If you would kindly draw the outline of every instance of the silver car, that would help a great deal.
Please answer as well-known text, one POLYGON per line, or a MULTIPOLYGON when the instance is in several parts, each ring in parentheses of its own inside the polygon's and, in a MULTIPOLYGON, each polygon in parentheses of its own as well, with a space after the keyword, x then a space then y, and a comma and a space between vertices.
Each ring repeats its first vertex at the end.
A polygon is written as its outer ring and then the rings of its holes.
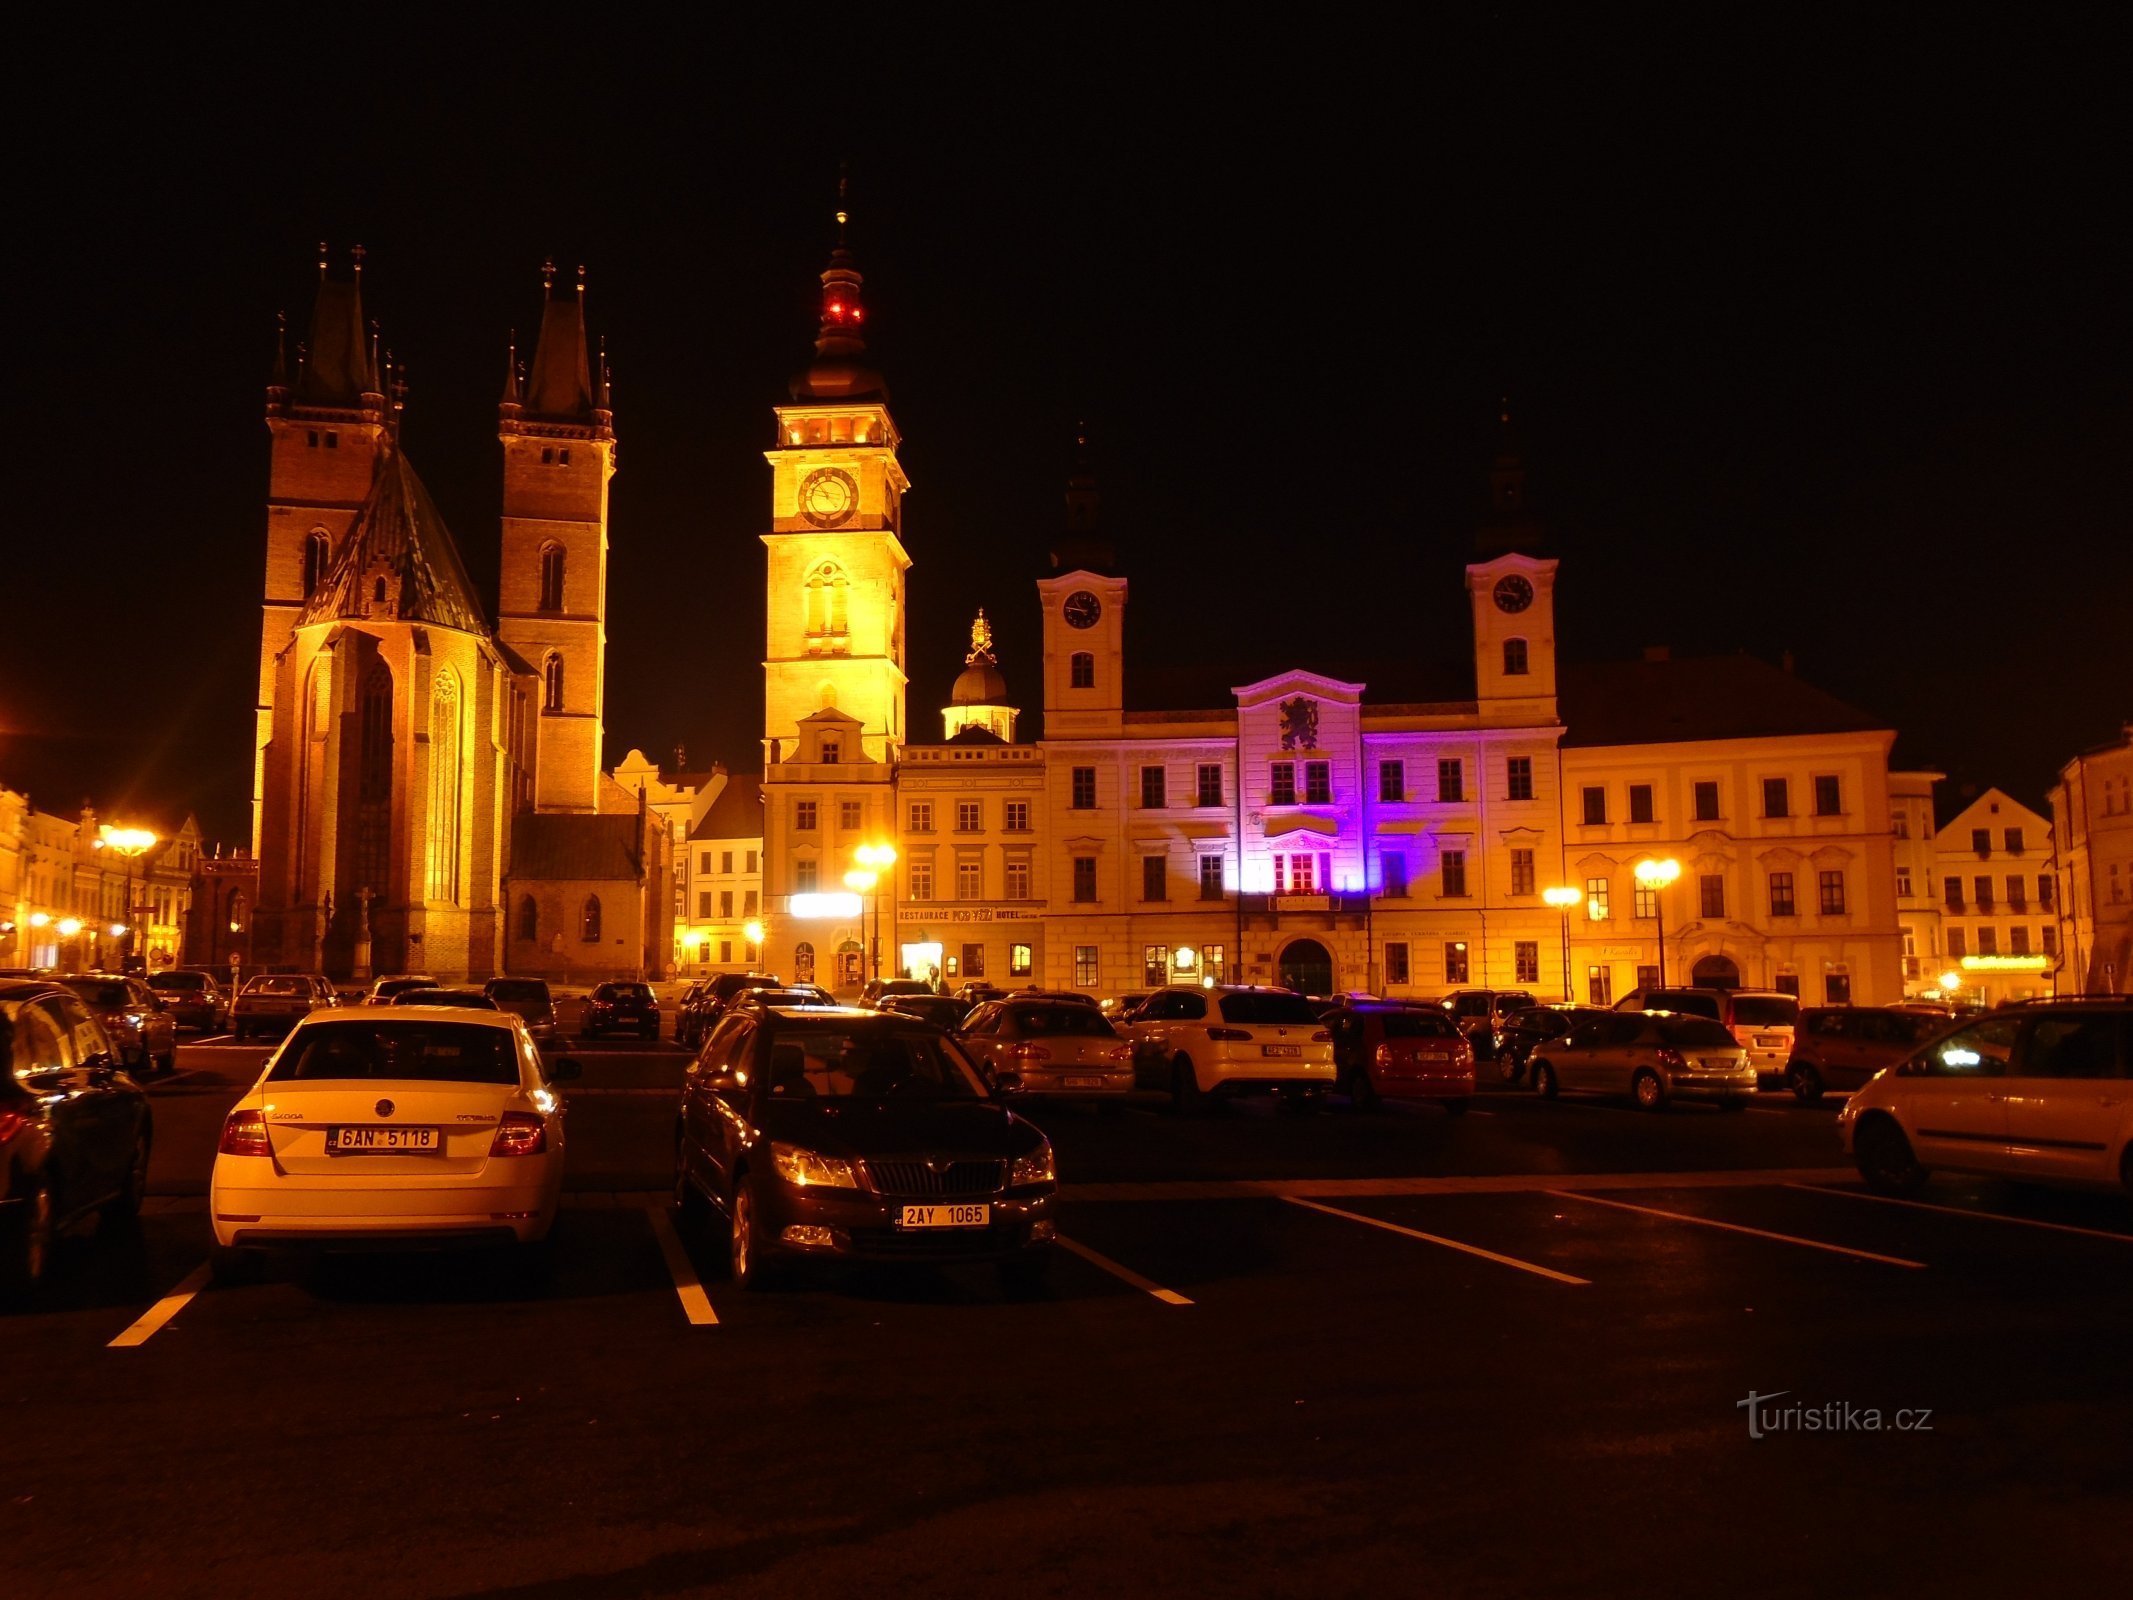
POLYGON ((1612 1013, 1579 1023, 1565 1036, 1535 1045, 1530 1063, 1535 1091, 1549 1098, 1564 1090, 1627 1096, 1643 1109, 1659 1112, 1676 1099, 1711 1100, 1727 1111, 1742 1109, 1758 1088, 1757 1070, 1748 1053, 1724 1025, 1706 1018, 1663 1013, 1612 1013))
POLYGON ((1024 1094, 1095 1098, 1127 1095, 1135 1088, 1131 1048, 1096 1008, 1069 1001, 1006 999, 983 1003, 965 1021, 957 1037, 993 1083, 1013 1074, 1024 1094))

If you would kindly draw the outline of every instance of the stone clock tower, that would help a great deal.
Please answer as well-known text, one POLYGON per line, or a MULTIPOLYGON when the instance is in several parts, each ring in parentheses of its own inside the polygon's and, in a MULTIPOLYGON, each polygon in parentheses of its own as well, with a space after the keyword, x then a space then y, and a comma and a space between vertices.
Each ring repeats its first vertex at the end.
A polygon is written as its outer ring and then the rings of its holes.
POLYGON ((858 724, 861 749, 843 752, 846 758, 886 762, 909 736, 906 719, 905 573, 912 563, 900 541, 901 503, 909 485, 896 455, 899 440, 882 377, 866 360, 862 277, 843 238, 848 213, 838 210, 839 243, 821 277, 822 299, 815 359, 790 385, 791 403, 776 408, 777 445, 765 453, 772 467, 772 530, 763 536, 768 550, 764 734, 789 751, 803 720, 829 710, 858 724))
POLYGON ((1527 503, 1524 467, 1506 403, 1499 421, 1500 439, 1490 475, 1490 507, 1476 533, 1478 559, 1465 569, 1473 617, 1477 696, 1484 722, 1553 723, 1556 717, 1557 676, 1553 592, 1558 563, 1547 555, 1550 543, 1544 526, 1533 516, 1527 503))
POLYGON ((1077 440, 1077 462, 1066 491, 1066 525, 1051 555, 1052 574, 1037 581, 1043 617, 1045 734, 1048 739, 1119 733, 1123 725, 1123 626, 1128 583, 1118 570, 1114 551, 1098 532, 1099 499, 1083 436, 1077 440))

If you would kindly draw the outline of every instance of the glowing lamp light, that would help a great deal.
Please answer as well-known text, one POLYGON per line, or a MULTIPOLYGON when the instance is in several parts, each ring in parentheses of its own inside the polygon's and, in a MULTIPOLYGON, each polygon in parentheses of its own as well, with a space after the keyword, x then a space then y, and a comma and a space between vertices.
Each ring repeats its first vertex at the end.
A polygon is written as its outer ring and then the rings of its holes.
POLYGON ((1681 866, 1676 859, 1641 860, 1635 867, 1634 874, 1638 882, 1654 889, 1662 888, 1674 882, 1680 876, 1681 866))
POLYGON ((744 936, 748 943, 755 946, 760 946, 764 937, 764 927, 760 921, 750 920, 744 924, 743 930, 744 936))
POLYGON ((237 921, 233 920, 228 923, 228 930, 233 934, 242 932, 242 925, 237 921))
POLYGON ((69 917, 58 922, 58 931, 63 938, 72 938, 76 936, 82 931, 83 923, 78 919, 69 917))
POLYGON ((109 929, 110 935, 115 938, 121 938, 128 932, 127 925, 120 923, 113 923, 109 929))
POLYGON ((1962 979, 1959 973, 1951 970, 1942 973, 1938 980, 1938 984, 1941 989, 1951 993, 1959 989, 1962 985, 1962 979))
POLYGON ((894 845, 883 844, 862 844, 855 850, 855 859, 862 868, 870 868, 880 871, 891 867, 898 858, 894 845))
POLYGON ((1564 886, 1545 888, 1542 897, 1545 903, 1553 907, 1566 911, 1580 903, 1585 897, 1582 891, 1574 887, 1564 886))
POLYGON ((860 894, 864 894, 874 889, 878 882, 878 876, 874 871, 864 868, 854 868, 844 874, 843 881, 846 887, 860 894))
POLYGON ((1960 964, 1965 971, 2006 972, 2041 972, 2049 970, 2052 959, 2041 954, 1972 954, 1961 957, 1960 964))
POLYGON ((37 928, 41 928, 50 924, 51 920, 49 914, 42 911, 32 912, 28 919, 31 926, 37 928))
POLYGON ((1174 953, 1174 964, 1179 972, 1190 972, 1196 968, 1198 961, 1198 951, 1191 947, 1179 947, 1174 953))
POLYGON ((159 838, 152 830, 105 825, 99 828, 98 848, 110 848, 128 856, 137 856, 155 845, 159 838))
POLYGON ((790 912, 796 918, 812 920, 847 919, 858 917, 860 910, 860 897, 855 893, 797 893, 790 896, 790 912))

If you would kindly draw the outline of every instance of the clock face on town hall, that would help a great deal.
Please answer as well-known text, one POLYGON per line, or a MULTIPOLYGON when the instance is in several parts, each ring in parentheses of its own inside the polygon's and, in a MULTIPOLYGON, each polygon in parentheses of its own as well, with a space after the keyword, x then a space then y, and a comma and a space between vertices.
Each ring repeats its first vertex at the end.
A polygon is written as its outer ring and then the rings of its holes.
POLYGON ((1086 629, 1095 625, 1101 616, 1103 606, 1095 594, 1082 590, 1074 593, 1065 600, 1062 609, 1062 615, 1069 625, 1078 629, 1086 629))
POLYGON ((1531 603, 1534 597, 1534 590, 1529 580, 1519 574, 1510 574, 1501 578, 1494 587, 1493 598, 1498 608, 1507 613, 1523 612, 1531 603))
POLYGON ((799 493, 799 508, 804 518, 816 527, 828 528, 837 526, 848 520, 857 504, 858 494, 856 482, 847 472, 836 468, 823 468, 811 472, 802 482, 799 493))

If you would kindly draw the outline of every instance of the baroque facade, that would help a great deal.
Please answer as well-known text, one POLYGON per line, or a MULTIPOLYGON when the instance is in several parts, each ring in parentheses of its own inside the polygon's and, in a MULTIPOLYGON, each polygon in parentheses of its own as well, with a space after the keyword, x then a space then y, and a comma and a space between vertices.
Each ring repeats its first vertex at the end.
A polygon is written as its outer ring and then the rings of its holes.
POLYGON ((2063 888, 2059 898, 2063 955, 2061 993, 2133 993, 2133 723, 2126 723, 2117 740, 2088 750, 2064 765, 2050 798, 2056 855, 2063 888))

